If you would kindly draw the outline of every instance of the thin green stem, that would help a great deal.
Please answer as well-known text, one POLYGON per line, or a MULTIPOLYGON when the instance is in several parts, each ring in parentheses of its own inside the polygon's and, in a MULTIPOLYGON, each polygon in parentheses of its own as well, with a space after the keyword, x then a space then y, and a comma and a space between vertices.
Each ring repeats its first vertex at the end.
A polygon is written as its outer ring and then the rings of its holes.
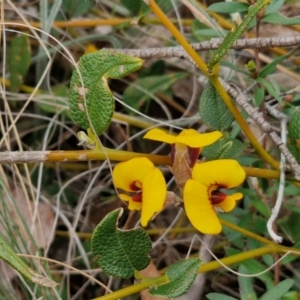
POLYGON ((221 224, 234 230, 241 233, 246 236, 250 237, 256 240, 268 245, 270 244, 274 244, 273 242, 256 234, 252 233, 252 232, 242 228, 236 225, 222 219, 219 219, 221 223, 221 224))
POLYGON ((163 12, 159 7, 154 0, 149 0, 149 6, 155 15, 159 18, 161 22, 172 34, 175 38, 183 47, 188 53, 195 62, 201 71, 207 76, 209 76, 209 72, 208 71, 207 66, 200 56, 197 53, 182 35, 163 12))
POLYGON ((201 58, 177 29, 159 7, 154 0, 149 0, 148 3, 149 6, 153 12, 161 21, 163 25, 167 28, 186 51, 194 61, 201 71, 207 76, 214 86, 227 106, 230 111, 233 115, 254 148, 261 157, 275 169, 279 169, 279 163, 271 156, 267 153, 257 140, 248 126, 246 122, 236 107, 232 102, 230 97, 225 90, 221 84, 219 80, 217 74, 209 73, 207 66, 201 58))
POLYGON ((164 274, 163 276, 147 279, 141 282, 136 284, 106 295, 96 298, 92 299, 95 300, 114 300, 128 296, 139 292, 143 290, 152 286, 158 286, 167 283, 168 281, 167 277, 164 274))
POLYGON ((133 158, 140 157, 145 157, 152 161, 154 164, 163 165, 171 165, 171 161, 170 157, 166 156, 132 152, 105 148, 105 151, 101 150, 90 150, 68 151, 53 151, 49 152, 46 156, 46 161, 51 162, 65 162, 76 161, 99 160, 106 160, 107 158, 114 161, 126 161, 133 158))
MULTIPOLYGON (((296 254, 300 255, 300 250, 291 248, 283 247, 274 243, 269 241, 270 243, 262 247, 244 252, 237 254, 221 259, 217 261, 213 261, 208 263, 204 263, 199 269, 198 273, 204 273, 210 271, 215 270, 224 266, 228 266, 234 264, 253 258, 261 256, 265 254, 286 253, 292 251, 296 254)), ((92 300, 114 300, 128 296, 141 291, 147 288, 152 287, 156 287, 167 283, 168 281, 167 277, 165 275, 154 278, 147 279, 142 282, 136 284, 125 288, 107 295, 101 296, 92 300)))
POLYGON ((277 253, 276 249, 273 244, 266 245, 262 247, 237 254, 218 260, 213 261, 202 265, 199 270, 199 273, 204 273, 223 267, 223 265, 229 266, 230 265, 250 259, 256 257, 258 257, 265 254, 277 253))

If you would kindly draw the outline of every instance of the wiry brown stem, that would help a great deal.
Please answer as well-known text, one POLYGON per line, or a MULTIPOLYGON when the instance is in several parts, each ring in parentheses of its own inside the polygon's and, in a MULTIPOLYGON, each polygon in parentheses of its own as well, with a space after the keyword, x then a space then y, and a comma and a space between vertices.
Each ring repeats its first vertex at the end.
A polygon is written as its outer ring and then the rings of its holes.
MULTIPOLYGON (((293 37, 283 37, 263 38, 241 39, 238 40, 233 44, 232 49, 238 50, 245 49, 257 49, 279 47, 291 47, 300 45, 300 36, 293 37)), ((184 59, 190 58, 181 45, 175 47, 150 48, 148 49, 115 49, 111 50, 138 57, 143 59, 152 58, 163 58, 176 57, 184 59)), ((195 51, 203 51, 217 49, 220 45, 222 43, 222 39, 214 39, 204 42, 191 44, 195 51)))
POLYGON ((263 118, 262 114, 254 109, 244 98, 239 92, 224 81, 220 79, 223 86, 229 95, 234 98, 238 105, 245 110, 248 114, 255 122, 257 124, 261 127, 263 131, 269 135, 272 140, 279 149, 289 163, 294 173, 296 179, 300 181, 300 167, 296 160, 294 156, 293 156, 269 123, 263 118))
POLYGON ((21 152, 17 151, 13 152, 0 152, 0 164, 23 163, 31 163, 54 162, 66 162, 77 161, 100 160, 105 160, 108 158, 113 161, 125 161, 135 157, 148 157, 155 164, 170 165, 171 161, 169 157, 165 156, 147 154, 107 149, 105 154, 105 151, 82 150, 76 151, 35 151, 21 152))

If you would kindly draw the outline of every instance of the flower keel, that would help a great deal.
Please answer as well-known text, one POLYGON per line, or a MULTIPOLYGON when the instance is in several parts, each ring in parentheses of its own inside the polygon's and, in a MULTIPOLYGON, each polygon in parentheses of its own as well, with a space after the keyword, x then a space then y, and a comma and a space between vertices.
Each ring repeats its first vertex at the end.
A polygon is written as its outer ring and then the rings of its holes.
POLYGON ((192 171, 192 178, 187 181, 183 191, 183 196, 186 213, 193 226, 201 232, 207 234, 219 234, 222 228, 219 220, 217 216, 216 211, 228 212, 234 209, 237 200, 239 200, 244 196, 240 193, 236 193, 231 195, 228 195, 218 189, 232 188, 241 184, 245 178, 245 172, 236 160, 217 160, 195 165, 192 171))
POLYGON ((217 131, 210 133, 199 134, 196 130, 192 129, 183 130, 180 134, 176 136, 167 133, 162 130, 158 129, 153 129, 148 131, 144 138, 163 142, 171 144, 171 149, 172 171, 176 182, 181 192, 187 180, 191 177, 192 169, 195 164, 196 163, 202 147, 212 144, 216 141, 222 136, 221 132, 217 131))
POLYGON ((154 214, 159 212, 163 207, 166 197, 166 184, 163 175, 159 169, 155 167, 151 161, 145 158, 135 158, 128 161, 120 163, 113 169, 113 179, 116 188, 124 190, 124 191, 134 193, 133 195, 119 194, 119 197, 124 201, 129 202, 128 207, 131 210, 141 210, 141 225, 146 226, 148 222, 153 216, 154 214))

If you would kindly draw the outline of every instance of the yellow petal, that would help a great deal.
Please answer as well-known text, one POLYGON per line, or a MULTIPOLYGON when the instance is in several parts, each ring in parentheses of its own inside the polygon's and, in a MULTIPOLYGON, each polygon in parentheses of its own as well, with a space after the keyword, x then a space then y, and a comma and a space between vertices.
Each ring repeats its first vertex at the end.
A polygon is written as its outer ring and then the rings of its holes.
POLYGON ((195 180, 189 179, 186 183, 183 192, 183 197, 185 209, 187 216, 194 227, 201 232, 205 234, 217 234, 221 232, 222 228, 220 222, 214 209, 208 197, 207 191, 207 187, 203 185, 195 180))
POLYGON ((176 136, 169 134, 162 130, 156 128, 156 129, 149 130, 143 138, 148 139, 164 142, 170 144, 176 143, 175 142, 176 136))
POLYGON ((234 193, 236 194, 229 195, 221 202, 216 205, 214 205, 222 209, 222 211, 227 212, 228 212, 234 209, 236 205, 236 201, 241 199, 243 196, 243 194, 241 193, 234 193))
POLYGON ((120 199, 124 201, 129 202, 128 207, 129 210, 141 210, 142 206, 142 202, 139 202, 133 201, 131 196, 124 194, 119 194, 120 199))
POLYGON ((129 192, 131 191, 135 191, 135 189, 132 189, 132 185, 136 182, 138 187, 141 187, 144 178, 147 174, 155 169, 155 167, 151 161, 146 158, 143 157, 139 158, 134 158, 128 161, 117 164, 114 169, 112 174, 115 187, 129 192))
POLYGON ((200 182, 209 188, 212 185, 218 185, 219 188, 231 188, 236 187, 241 184, 244 180, 246 176, 244 169, 242 168, 236 160, 228 159, 222 160, 216 160, 198 164, 195 165, 192 171, 192 178, 200 182))
POLYGON ((141 224, 142 226, 146 226, 148 222, 154 215, 162 210, 166 197, 167 192, 165 179, 162 173, 159 169, 155 168, 154 170, 145 177, 143 181, 142 196, 142 201, 141 224))
POLYGON ((138 202, 134 201, 131 199, 129 203, 128 208, 130 210, 138 210, 138 211, 142 209, 142 202, 138 202))
POLYGON ((216 131, 209 133, 204 133, 202 134, 193 129, 189 129, 187 130, 183 130, 176 138, 176 143, 182 143, 192 148, 200 148, 211 144, 221 138, 222 134, 221 132, 217 131, 216 131))
POLYGON ((144 138, 159 141, 164 142, 169 144, 180 143, 184 144, 193 148, 198 148, 212 144, 216 141, 222 136, 221 132, 217 131, 210 133, 206 133, 202 134, 193 129, 182 130, 180 134, 176 136, 169 134, 162 130, 158 129, 153 129, 148 131, 144 138))

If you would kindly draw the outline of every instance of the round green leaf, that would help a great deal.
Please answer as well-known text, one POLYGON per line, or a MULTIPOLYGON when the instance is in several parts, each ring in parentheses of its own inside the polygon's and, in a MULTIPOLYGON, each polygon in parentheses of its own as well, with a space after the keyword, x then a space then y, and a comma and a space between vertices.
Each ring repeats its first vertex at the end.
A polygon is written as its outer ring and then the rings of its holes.
POLYGON ((244 148, 244 144, 240 141, 236 139, 232 138, 222 138, 217 141, 209 146, 203 147, 201 154, 206 158, 206 160, 227 159, 233 159, 239 156, 242 152, 244 148))
POLYGON ((81 57, 78 63, 79 73, 76 68, 73 72, 70 84, 70 99, 69 104, 72 117, 77 124, 83 129, 87 129, 91 127, 90 120, 97 135, 99 135, 103 133, 109 124, 112 118, 114 110, 114 99, 107 82, 107 78, 119 79, 138 69, 142 66, 143 60, 120 53, 109 51, 100 51, 88 54, 81 57))
POLYGON ((141 5, 145 5, 144 4, 142 0, 121 0, 121 2, 130 12, 134 13, 134 14, 139 12, 141 8, 141 5))
POLYGON ((198 271, 202 262, 202 260, 198 258, 192 258, 194 259, 189 259, 177 262, 168 267, 165 276, 171 281, 168 283, 160 286, 156 288, 154 288, 149 291, 151 295, 167 298, 176 298, 186 293, 194 281, 196 277, 198 271))
POLYGON ((148 254, 152 247, 152 244, 150 239, 146 233, 141 227, 131 230, 124 231, 117 228, 117 224, 119 217, 123 214, 123 209, 121 208, 115 210, 110 213, 98 224, 93 233, 91 241, 92 252, 98 258, 97 263, 104 271, 110 275, 121 278, 129 278, 133 276, 135 270, 139 271, 147 267, 150 262, 150 258, 148 254))
POLYGON ((31 61, 31 53, 29 37, 23 34, 18 36, 13 39, 7 52, 7 59, 8 67, 10 74, 9 78, 10 80, 10 90, 17 93, 29 68, 31 61))
POLYGON ((287 145, 290 151, 294 156, 299 164, 300 162, 300 112, 296 111, 292 116, 291 120, 288 126, 288 140, 287 145))
POLYGON ((230 126, 234 119, 233 115, 231 113, 215 88, 211 82, 209 81, 206 85, 200 98, 199 109, 200 115, 204 123, 212 129, 222 131, 226 129, 230 126))

